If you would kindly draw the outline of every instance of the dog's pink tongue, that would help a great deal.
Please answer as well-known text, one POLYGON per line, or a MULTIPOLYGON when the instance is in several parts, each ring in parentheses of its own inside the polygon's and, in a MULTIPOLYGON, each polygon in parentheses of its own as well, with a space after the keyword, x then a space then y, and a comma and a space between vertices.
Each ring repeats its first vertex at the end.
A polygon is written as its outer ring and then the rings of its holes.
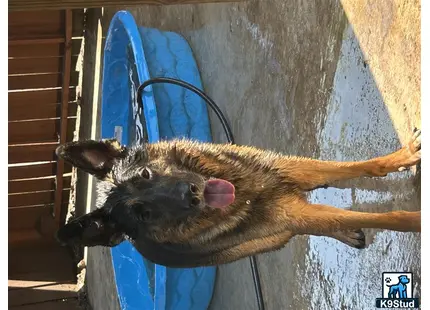
POLYGON ((228 206, 234 202, 235 198, 235 189, 234 185, 227 181, 220 179, 212 179, 206 182, 204 192, 204 196, 206 204, 212 207, 217 208, 224 208, 228 206))

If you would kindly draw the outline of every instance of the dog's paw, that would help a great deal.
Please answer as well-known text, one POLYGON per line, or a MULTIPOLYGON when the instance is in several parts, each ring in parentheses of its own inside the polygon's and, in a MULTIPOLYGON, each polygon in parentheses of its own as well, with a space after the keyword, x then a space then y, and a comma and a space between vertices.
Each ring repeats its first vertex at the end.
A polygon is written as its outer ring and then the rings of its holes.
POLYGON ((352 247, 359 249, 363 249, 366 245, 366 241, 364 232, 360 229, 359 230, 341 231, 334 233, 333 237, 342 242, 352 247))
POLYGON ((413 161, 416 163, 421 159, 421 131, 420 129, 416 129, 408 145, 408 149, 412 156, 411 156, 413 161))
POLYGON ((399 159, 400 161, 398 165, 398 171, 403 171, 419 163, 421 159, 421 129, 415 129, 414 133, 407 146, 403 148, 399 151, 399 159))

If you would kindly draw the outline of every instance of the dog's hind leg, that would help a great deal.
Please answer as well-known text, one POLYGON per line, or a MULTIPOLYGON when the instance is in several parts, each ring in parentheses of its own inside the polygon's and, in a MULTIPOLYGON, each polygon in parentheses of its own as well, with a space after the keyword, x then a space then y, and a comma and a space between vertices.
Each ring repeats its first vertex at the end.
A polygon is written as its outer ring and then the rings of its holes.
POLYGON ((395 152, 388 155, 361 162, 342 162, 326 161, 297 158, 291 158, 281 159, 277 168, 281 173, 285 173, 286 178, 291 179, 299 185, 301 189, 306 191, 328 186, 334 182, 365 176, 374 177, 380 177, 392 172, 401 171, 417 164, 421 158, 421 131, 417 130, 412 137, 408 145, 395 152))
POLYGON ((285 213, 287 226, 286 228, 300 234, 329 235, 335 232, 345 230, 354 230, 364 228, 373 228, 407 232, 420 232, 421 228, 421 212, 396 211, 384 213, 373 213, 359 212, 341 209, 325 205, 315 204, 310 204, 303 202, 302 204, 290 205, 285 213))

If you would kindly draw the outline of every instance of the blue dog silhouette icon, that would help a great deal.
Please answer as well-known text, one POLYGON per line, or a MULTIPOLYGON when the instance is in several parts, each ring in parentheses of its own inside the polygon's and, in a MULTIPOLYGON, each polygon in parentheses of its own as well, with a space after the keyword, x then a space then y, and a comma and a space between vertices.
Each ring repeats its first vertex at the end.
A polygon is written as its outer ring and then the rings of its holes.
POLYGON ((403 299, 408 298, 407 293, 407 284, 410 283, 410 279, 405 275, 401 275, 398 277, 399 281, 397 284, 393 285, 386 284, 389 288, 388 298, 394 298, 403 299))

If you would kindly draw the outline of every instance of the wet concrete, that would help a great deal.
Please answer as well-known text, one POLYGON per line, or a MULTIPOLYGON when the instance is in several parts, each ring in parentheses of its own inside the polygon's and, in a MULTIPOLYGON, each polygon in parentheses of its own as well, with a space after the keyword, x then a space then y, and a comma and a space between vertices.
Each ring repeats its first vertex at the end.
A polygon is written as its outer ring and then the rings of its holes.
MULTIPOLYGON (((370 230, 365 230, 369 246, 364 250, 355 250, 328 238, 309 237, 309 249, 301 268, 296 270, 297 276, 304 279, 300 295, 308 300, 310 308, 329 309, 374 309, 375 296, 381 296, 381 272, 393 270, 413 271, 415 278, 415 296, 420 297, 420 234, 370 230), (318 283, 314 280, 319 278, 318 283)), ((345 33, 333 85, 332 96, 328 103, 327 113, 323 127, 319 130, 318 141, 321 159, 349 161, 366 159, 388 153, 400 147, 398 137, 381 95, 374 82, 369 66, 365 64, 365 60, 351 26, 347 26, 345 33)), ((419 189, 416 185, 417 178, 410 171, 390 175, 383 179, 365 179, 349 182, 352 188, 322 190, 314 191, 310 196, 310 201, 363 211, 382 212, 401 209, 408 210, 420 210, 419 189)))
MULTIPOLYGON (((419 56, 419 23, 406 20, 415 16, 420 6, 412 1, 385 1, 385 5, 371 5, 372 1, 303 1, 289 2, 281 0, 265 1, 254 0, 241 3, 193 5, 162 7, 148 6, 130 9, 140 25, 179 32, 189 41, 200 69, 205 90, 219 104, 231 123, 237 143, 252 145, 285 153, 331 160, 361 160, 395 151, 420 123, 419 56)), ((381 273, 385 271, 412 270, 414 274, 416 296, 420 295, 420 235, 366 230, 368 248, 361 250, 352 249, 336 241, 321 237, 295 237, 283 250, 258 256, 266 309, 374 309, 374 300, 381 295, 381 273)), ((395 174, 383 179, 366 179, 349 182, 341 189, 317 190, 308 199, 340 207, 373 212, 397 209, 420 210, 420 182, 414 171, 395 174)), ((226 310, 257 309, 255 294, 248 259, 219 267, 214 297, 210 308, 226 310)), ((213 136, 216 141, 225 141, 224 134, 216 118, 211 115, 213 136)), ((108 23, 114 11, 106 10, 104 23, 108 23)), ((99 295, 93 290, 91 299, 98 299, 99 295)), ((92 260, 106 260, 101 255, 92 260)))

